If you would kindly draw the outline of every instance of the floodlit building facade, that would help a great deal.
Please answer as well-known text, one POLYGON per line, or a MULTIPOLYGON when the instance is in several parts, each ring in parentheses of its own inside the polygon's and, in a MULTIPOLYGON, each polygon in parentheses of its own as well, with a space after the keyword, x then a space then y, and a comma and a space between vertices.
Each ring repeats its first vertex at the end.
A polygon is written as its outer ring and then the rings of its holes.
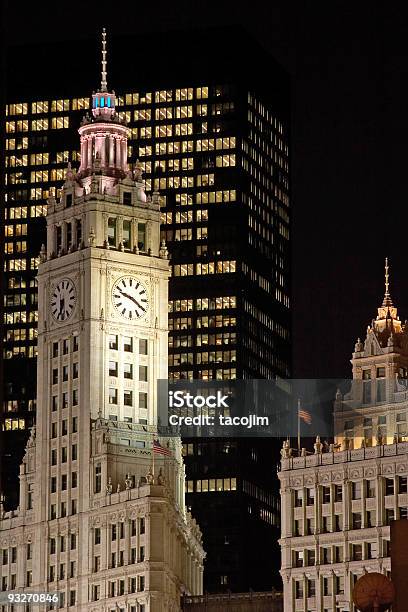
POLYGON ((392 520, 408 518, 408 457, 407 424, 408 395, 407 390, 408 326, 401 323, 389 293, 388 266, 386 262, 386 292, 377 316, 368 327, 364 341, 357 340, 351 361, 353 374, 350 392, 343 397, 338 393, 334 405, 335 443, 325 448, 318 438, 310 455, 304 449, 301 457, 285 442, 282 449, 280 478, 282 505, 282 521, 281 546, 285 612, 303 611, 340 612, 353 611, 352 592, 355 582, 364 572, 377 571, 389 575, 391 570, 390 547, 390 524, 392 520))
MULTIPOLYGON (((116 95, 107 88, 105 55, 103 54, 101 87, 92 97, 92 109, 80 124, 81 163, 76 173, 68 163, 60 197, 48 197, 46 242, 41 249, 38 273, 38 350, 36 423, 31 432, 20 469, 19 507, 0 516, 1 591, 59 592, 57 608, 88 611, 155 612, 179 611, 181 594, 202 594, 203 554, 200 529, 185 508, 184 469, 180 439, 157 440, 157 380, 167 378, 169 261, 166 245, 160 242, 160 213, 158 192, 147 197, 140 166, 129 169, 127 148, 130 129, 116 111, 116 95)), ((4 604, 2 611, 15 609, 4 604)))

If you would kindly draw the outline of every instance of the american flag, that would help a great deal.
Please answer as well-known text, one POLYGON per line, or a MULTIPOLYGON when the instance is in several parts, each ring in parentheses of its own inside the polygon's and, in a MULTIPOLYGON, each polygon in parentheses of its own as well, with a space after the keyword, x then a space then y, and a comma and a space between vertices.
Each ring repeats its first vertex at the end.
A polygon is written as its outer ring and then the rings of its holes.
POLYGON ((167 456, 171 456, 172 454, 171 450, 169 448, 165 447, 164 447, 160 444, 159 440, 154 439, 153 442, 153 452, 159 454, 167 456))
POLYGON ((310 425, 312 422, 312 417, 310 413, 306 410, 299 408, 298 409, 298 413, 299 419, 303 420, 306 424, 310 425))

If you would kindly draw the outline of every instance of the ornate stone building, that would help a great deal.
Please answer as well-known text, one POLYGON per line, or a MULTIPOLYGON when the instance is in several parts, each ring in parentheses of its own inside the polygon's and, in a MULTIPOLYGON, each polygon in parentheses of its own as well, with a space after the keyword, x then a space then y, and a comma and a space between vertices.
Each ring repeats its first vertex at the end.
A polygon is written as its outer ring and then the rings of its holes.
POLYGON ((282 509, 281 546, 285 612, 301 611, 340 612, 353 610, 352 591, 354 583, 363 572, 378 571, 389 575, 391 569, 390 550, 390 523, 394 520, 408 517, 407 479, 408 475, 407 410, 408 324, 402 324, 390 297, 388 279, 388 264, 386 260, 386 292, 377 316, 368 327, 364 342, 358 339, 351 359, 353 375, 350 391, 343 397, 338 391, 334 405, 335 443, 326 449, 317 437, 313 455, 304 450, 299 457, 287 442, 283 444, 280 474, 282 509))
POLYGON ((169 267, 166 246, 159 241, 159 195, 146 196, 139 166, 132 170, 127 163, 128 128, 115 113, 115 93, 107 89, 105 47, 103 43, 102 80, 100 90, 93 95, 92 116, 86 116, 79 130, 81 141, 81 165, 77 173, 68 167, 60 201, 48 200, 47 246, 42 249, 38 280, 39 310, 38 362, 38 406, 36 420, 20 470, 20 504, 18 510, 0 514, 1 591, 59 592, 61 609, 122 612, 164 612, 180 610, 181 594, 202 594, 203 553, 200 530, 184 506, 184 472, 180 439, 157 439, 157 380, 167 378, 167 316, 169 267))

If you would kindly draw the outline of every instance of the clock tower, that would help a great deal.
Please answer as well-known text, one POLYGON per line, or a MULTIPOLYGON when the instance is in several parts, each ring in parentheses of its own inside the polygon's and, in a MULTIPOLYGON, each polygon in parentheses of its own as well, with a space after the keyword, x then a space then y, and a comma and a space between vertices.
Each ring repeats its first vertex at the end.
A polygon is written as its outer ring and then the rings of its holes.
POLYGON ((2 546, 14 536, 32 551, 30 560, 21 552, 21 566, 17 567, 16 587, 40 591, 62 592, 62 608, 81 610, 113 610, 144 612, 178 611, 181 592, 201 594, 203 555, 200 530, 184 506, 184 470, 179 439, 160 440, 157 435, 157 380, 167 378, 168 252, 160 240, 159 194, 146 195, 140 164, 130 169, 127 159, 128 128, 116 111, 116 94, 108 89, 106 79, 106 44, 103 32, 101 88, 92 96, 92 114, 84 118, 80 127, 81 163, 77 172, 68 166, 60 200, 48 200, 47 245, 42 248, 38 277, 39 312, 38 339, 37 418, 20 471, 20 506, 18 512, 3 514, 0 529, 2 546))

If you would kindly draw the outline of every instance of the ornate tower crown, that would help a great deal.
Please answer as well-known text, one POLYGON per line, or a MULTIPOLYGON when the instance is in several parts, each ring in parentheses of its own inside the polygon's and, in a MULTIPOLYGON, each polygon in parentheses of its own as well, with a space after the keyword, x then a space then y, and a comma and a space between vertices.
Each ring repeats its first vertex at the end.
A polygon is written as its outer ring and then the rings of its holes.
MULTIPOLYGON (((81 163, 77 177, 85 187, 87 177, 97 174, 109 177, 114 181, 125 178, 129 171, 127 160, 127 142, 130 132, 125 122, 116 113, 116 97, 114 91, 109 92, 107 85, 107 67, 106 32, 103 28, 102 35, 101 83, 99 90, 92 95, 92 116, 88 115, 84 117, 79 130, 81 142, 81 163)), ((107 189, 112 186, 105 181, 107 189)))
POLYGON ((402 325, 397 313, 397 309, 393 304, 389 289, 390 286, 389 281, 389 269, 388 258, 385 258, 385 292, 382 304, 378 309, 378 313, 377 317, 373 322, 372 326, 375 332, 381 339, 383 343, 388 341, 388 337, 392 334, 399 334, 402 330, 402 325))

